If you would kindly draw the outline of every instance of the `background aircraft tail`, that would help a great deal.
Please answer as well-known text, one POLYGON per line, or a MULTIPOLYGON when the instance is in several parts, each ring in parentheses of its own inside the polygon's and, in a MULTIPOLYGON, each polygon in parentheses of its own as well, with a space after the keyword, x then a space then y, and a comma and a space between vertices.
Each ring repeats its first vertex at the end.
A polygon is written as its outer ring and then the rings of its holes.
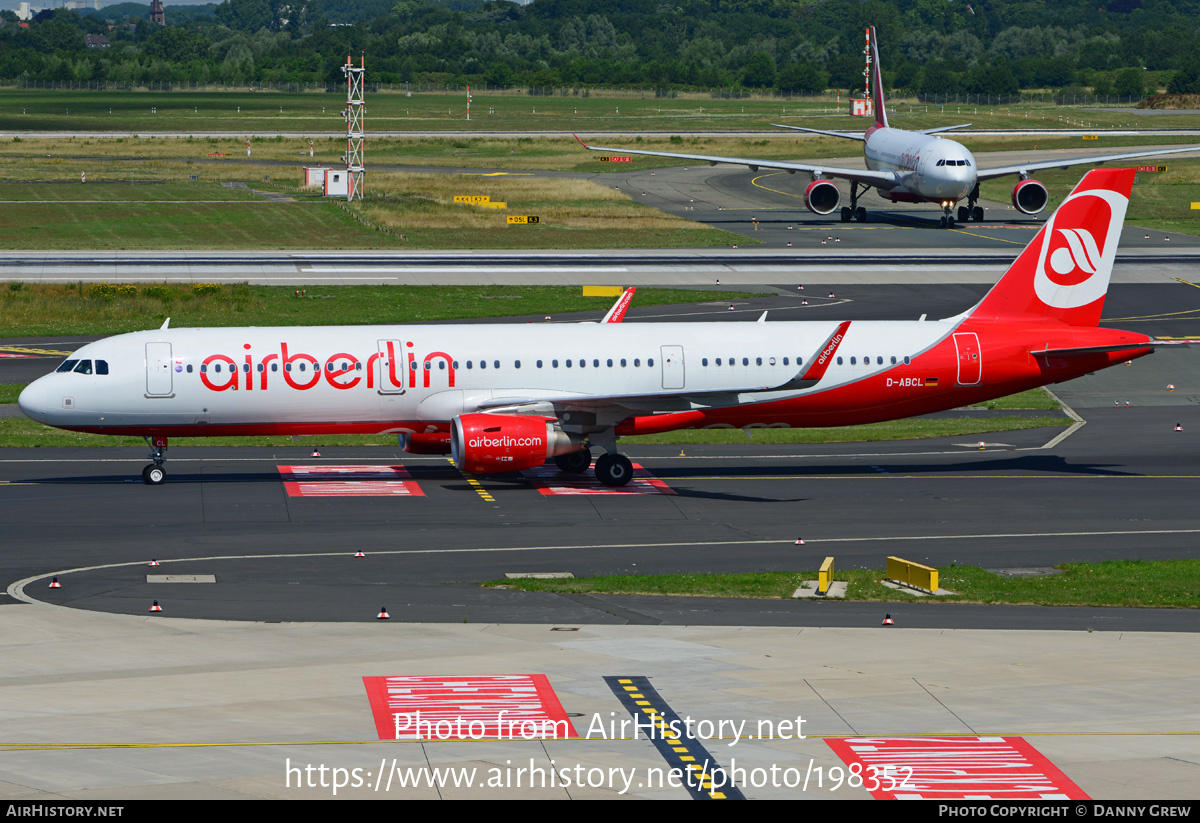
POLYGON ((876 127, 884 128, 888 127, 882 81, 882 74, 879 59, 875 26, 869 27, 870 37, 871 61, 870 77, 871 93, 873 100, 876 127))
POLYGON ((1010 267, 1002 278, 969 314, 974 319, 1010 318, 1024 316, 1049 317, 1074 326, 1098 326, 1135 174, 1135 169, 1096 169, 1089 172, 1044 224, 1041 230, 1010 267))

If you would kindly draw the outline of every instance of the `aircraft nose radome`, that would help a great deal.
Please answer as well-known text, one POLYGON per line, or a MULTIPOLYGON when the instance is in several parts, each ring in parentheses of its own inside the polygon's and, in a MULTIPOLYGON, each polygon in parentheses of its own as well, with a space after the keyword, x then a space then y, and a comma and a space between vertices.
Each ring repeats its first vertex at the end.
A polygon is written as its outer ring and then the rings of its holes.
POLYGON ((38 380, 26 387, 20 394, 18 398, 18 406, 25 415, 36 420, 45 420, 47 416, 47 388, 42 380, 38 380))

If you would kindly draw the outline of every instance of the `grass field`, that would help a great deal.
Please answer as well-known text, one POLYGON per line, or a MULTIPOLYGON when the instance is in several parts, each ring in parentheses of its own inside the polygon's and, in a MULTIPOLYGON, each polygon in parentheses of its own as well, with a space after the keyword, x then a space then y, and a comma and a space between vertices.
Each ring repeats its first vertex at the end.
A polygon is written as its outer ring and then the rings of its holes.
MULTIPOLYGON (((654 210, 613 189, 584 180, 539 178, 490 178, 456 175, 414 175, 380 170, 371 175, 370 196, 351 205, 277 183, 251 182, 249 187, 230 188, 219 181, 177 182, 192 171, 186 164, 157 161, 132 170, 136 182, 120 181, 130 163, 105 163, 86 185, 78 183, 78 172, 59 163, 41 182, 0 182, 0 248, 73 250, 202 249, 467 249, 704 247, 754 241, 654 210), (506 210, 453 204, 455 193, 491 193, 493 199, 509 203, 506 210), (538 225, 509 226, 507 214, 539 215, 538 225), (144 180, 147 174, 157 175, 164 184, 144 180)), ((240 176, 253 181, 259 169, 243 165, 240 176)))
MULTIPOLYGON (((371 131, 610 131, 739 130, 770 128, 771 122, 827 128, 852 128, 863 119, 849 117, 847 99, 839 104, 834 96, 790 99, 755 97, 722 100, 705 94, 681 94, 675 97, 656 97, 654 92, 591 92, 552 97, 475 89, 472 93, 471 121, 466 120, 466 92, 368 92, 366 124, 371 131)), ((114 131, 141 132, 342 132, 345 93, 249 91, 114 92, 5 89, 0 107, 0 130, 114 131)), ((904 128, 927 128, 967 122, 989 129, 1108 127, 1197 127, 1200 116, 1192 114, 1154 114, 1123 107, 1066 107, 1043 104, 1001 105, 926 105, 909 98, 889 98, 889 118, 904 128)))
MULTIPOLYGON (((6 337, 92 334, 107 335, 158 327, 169 316, 175 327, 208 327, 292 325, 352 325, 441 321, 486 317, 555 315, 586 311, 604 312, 612 305, 613 297, 582 297, 580 288, 509 286, 309 286, 303 296, 296 296, 296 288, 241 284, 221 285, 211 291, 177 283, 126 285, 129 294, 114 294, 96 284, 50 284, 0 283, 0 327, 6 337)), ((708 291, 638 288, 636 299, 638 306, 690 303, 699 299, 728 300, 752 296, 738 291, 708 291)))
MULTIPOLYGON (((941 588, 955 592, 948 597, 922 597, 882 586, 883 570, 837 570, 834 579, 849 582, 846 599, 861 601, 910 601, 935 606, 943 602, 1059 606, 1200 608, 1200 560, 1177 560, 1169 561, 1114 561, 1098 563, 1069 563, 1058 566, 1062 573, 1035 577, 1005 577, 977 567, 954 566, 938 569, 941 588)), ((533 591, 579 593, 635 594, 788 599, 804 580, 816 580, 816 570, 801 572, 772 572, 736 574, 643 575, 561 579, 526 579, 491 581, 482 585, 533 591)))

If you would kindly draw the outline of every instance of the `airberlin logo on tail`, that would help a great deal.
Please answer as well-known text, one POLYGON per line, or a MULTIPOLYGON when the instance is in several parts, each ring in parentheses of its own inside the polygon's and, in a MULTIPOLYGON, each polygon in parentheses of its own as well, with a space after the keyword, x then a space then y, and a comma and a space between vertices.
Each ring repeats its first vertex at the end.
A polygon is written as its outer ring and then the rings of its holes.
POLYGON ((1103 297, 1107 290, 1128 200, 1120 193, 1105 188, 1072 193, 1047 222, 1042 233, 1042 242, 1034 279, 1034 289, 1039 299, 1047 306, 1064 309, 1085 306, 1103 297))
POLYGON ((1091 233, 1085 229, 1057 229, 1067 244, 1067 247, 1059 247, 1050 256, 1049 263, 1054 274, 1048 276, 1061 285, 1076 285, 1097 272, 1101 257, 1098 247, 1091 233))

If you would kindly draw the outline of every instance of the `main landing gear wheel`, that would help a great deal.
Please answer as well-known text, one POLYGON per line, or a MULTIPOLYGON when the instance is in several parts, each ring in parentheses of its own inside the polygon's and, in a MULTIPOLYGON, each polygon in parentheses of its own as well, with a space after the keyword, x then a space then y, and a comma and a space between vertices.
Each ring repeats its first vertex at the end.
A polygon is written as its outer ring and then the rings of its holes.
POLYGON ((158 485, 163 483, 165 479, 165 470, 162 466, 152 464, 145 467, 142 473, 143 481, 149 485, 158 485))
POLYGON ((970 209, 971 213, 971 219, 976 222, 983 222, 984 218, 984 208, 979 206, 975 206, 970 209))
POLYGON ((591 465, 592 460, 590 450, 586 448, 582 450, 560 455, 554 457, 554 462, 558 469, 564 473, 577 474, 585 472, 591 465))
POLYGON ((853 212, 849 207, 842 207, 840 212, 841 222, 845 223, 849 223, 851 221, 853 212))
POLYGON ((971 210, 967 207, 958 207, 957 212, 957 221, 963 223, 968 222, 971 218, 971 210))
POLYGON ((598 458, 595 465, 595 474, 602 484, 612 487, 617 487, 626 485, 632 477, 633 470, 631 462, 624 456, 620 454, 606 454, 598 458))
POLYGON ((862 223, 866 223, 867 219, 865 207, 860 207, 855 208, 854 214, 856 221, 862 223))

